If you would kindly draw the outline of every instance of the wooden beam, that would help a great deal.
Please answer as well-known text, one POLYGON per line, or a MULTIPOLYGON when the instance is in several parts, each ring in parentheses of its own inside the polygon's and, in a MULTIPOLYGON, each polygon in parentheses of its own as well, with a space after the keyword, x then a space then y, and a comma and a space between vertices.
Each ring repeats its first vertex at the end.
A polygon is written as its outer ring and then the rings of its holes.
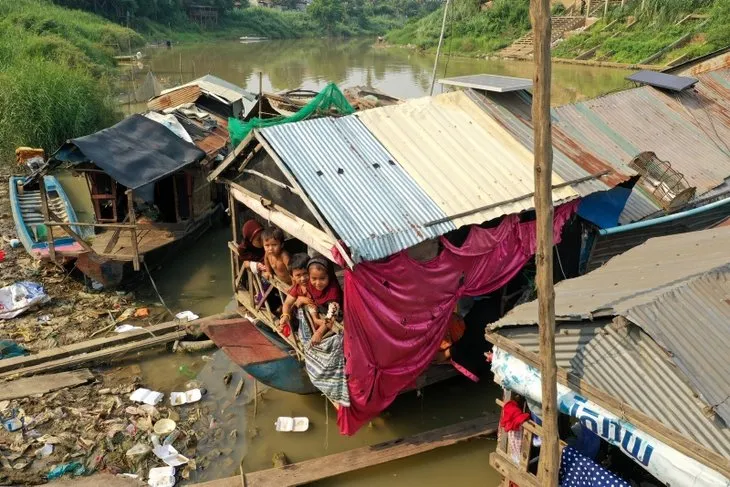
MULTIPOLYGON (((39 189, 41 200, 41 210, 45 221, 50 221, 48 202, 44 176, 39 177, 39 189)), ((52 262, 56 262, 55 244, 54 240, 52 227, 47 226, 47 239, 49 250, 49 255, 52 262)))
POLYGON ((262 197, 251 192, 236 183, 228 182, 231 193, 235 199, 262 217, 303 242, 334 262, 332 253, 336 240, 320 229, 273 203, 265 201, 262 197))
POLYGON ((309 198, 306 193, 297 180, 263 136, 256 133, 256 138, 263 146, 279 168, 288 179, 292 185, 297 191, 302 200, 320 225, 323 231, 330 236, 335 243, 335 246, 348 266, 353 269, 354 264, 349 255, 342 246, 323 216, 309 198))
MULTIPOLYGON (((668 427, 608 393, 588 383, 579 377, 558 367, 557 372, 557 378, 560 383, 599 405, 618 417, 626 420, 634 426, 667 445, 726 476, 730 478, 730 460, 698 443, 687 436, 668 427)), ((536 368, 540 368, 540 357, 516 343, 494 332, 487 331, 486 339, 496 346, 512 354, 522 361, 536 368)))
POLYGON ((237 147, 230 153, 226 157, 220 165, 207 176, 207 180, 211 182, 215 181, 239 156, 246 148, 253 138, 253 131, 251 131, 237 147))
POLYGON ((93 374, 87 369, 83 370, 44 375, 4 382, 0 388, 0 400, 7 400, 27 397, 32 395, 43 394, 65 388, 84 384, 94 379, 93 374))
POLYGON ((73 229, 69 226, 73 224, 67 222, 63 222, 54 212, 49 209, 49 218, 56 222, 52 225, 46 225, 50 228, 52 226, 59 226, 71 236, 75 240, 88 252, 93 252, 92 248, 82 237, 72 230, 73 229))
POLYGON ((44 364, 54 364, 48 369, 61 370, 56 368, 55 363, 67 358, 91 353, 110 348, 143 341, 148 338, 166 335, 172 332, 183 331, 187 334, 195 334, 203 323, 214 320, 230 319, 239 315, 234 312, 225 312, 185 323, 174 321, 163 323, 135 331, 119 334, 109 337, 98 338, 43 351, 36 354, 26 356, 4 359, 0 363, 0 378, 17 375, 24 376, 45 371, 44 364))
MULTIPOLYGON (((129 221, 133 228, 130 229, 131 237, 131 241, 133 252, 133 267, 134 271, 140 271, 140 258, 137 237, 136 220, 136 216, 134 208, 133 195, 133 191, 131 190, 127 190, 128 214, 129 221)), ((176 212, 177 214, 177 207, 176 212)))
POLYGON ((491 466, 504 477, 510 481, 515 483, 521 487, 542 487, 535 476, 527 472, 522 471, 512 463, 510 459, 502 451, 495 451, 489 455, 489 461, 491 466))
MULTIPOLYGON (((494 435, 499 421, 485 417, 481 418, 456 424, 414 435, 326 456, 281 467, 245 474, 245 486, 250 487, 288 487, 304 485, 327 478, 423 453, 442 447, 454 445, 471 439, 494 435)), ((241 487, 240 476, 193 485, 197 487, 241 487)))
POLYGON ((538 298, 538 311, 540 338, 540 356, 542 379, 542 426, 544 433, 539 461, 538 476, 541 485, 548 487, 557 487, 560 462, 559 442, 555 342, 555 319, 553 271, 553 231, 554 211, 552 199, 552 169, 553 163, 550 103, 551 75, 551 27, 550 0, 531 0, 530 13, 533 26, 534 51, 534 66, 532 116, 534 131, 534 170, 535 192, 534 200, 536 216, 537 246, 535 257, 537 270, 536 283, 538 298))

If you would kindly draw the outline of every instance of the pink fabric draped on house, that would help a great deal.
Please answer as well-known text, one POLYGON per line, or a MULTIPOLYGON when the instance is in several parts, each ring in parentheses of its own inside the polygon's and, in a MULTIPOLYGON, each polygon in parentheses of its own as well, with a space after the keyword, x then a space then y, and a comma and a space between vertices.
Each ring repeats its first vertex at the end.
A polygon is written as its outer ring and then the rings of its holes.
MULTIPOLYGON (((341 433, 352 435, 363 425, 388 407, 399 393, 414 382, 429 366, 445 333, 445 328, 459 298, 463 296, 479 296, 495 291, 512 279, 536 252, 536 226, 534 221, 520 224, 518 215, 509 215, 495 228, 472 227, 464 244, 459 249, 442 237, 443 251, 429 262, 414 261, 403 251, 385 260, 361 263, 345 273, 344 305, 346 370, 351 400, 351 407, 341 407, 338 412, 338 425, 341 433)), ((556 208, 554 222, 555 244, 560 241, 563 225, 575 212, 578 202, 574 201, 556 208)))

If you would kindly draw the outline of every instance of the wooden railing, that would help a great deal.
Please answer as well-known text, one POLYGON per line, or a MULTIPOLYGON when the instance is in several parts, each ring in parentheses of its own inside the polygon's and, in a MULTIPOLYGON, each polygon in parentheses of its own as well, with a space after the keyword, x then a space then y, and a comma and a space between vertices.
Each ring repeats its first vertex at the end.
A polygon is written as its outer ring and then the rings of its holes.
MULTIPOLYGON (((533 458, 531 455, 534 436, 542 437, 542 427, 529 419, 522 426, 519 462, 515 462, 509 451, 507 432, 500 426, 498 430, 498 438, 496 450, 490 456, 490 465, 502 475, 503 479, 500 487, 510 487, 510 481, 522 487, 540 487, 541 484, 537 476, 529 471, 530 462, 538 459, 539 455, 533 458)), ((505 391, 504 400, 497 399, 496 403, 502 408, 509 399, 510 393, 505 391)), ((561 440, 559 444, 560 452, 567 445, 561 440)))
MULTIPOLYGON (((279 326, 279 319, 275 310, 271 309, 268 298, 273 293, 278 293, 280 300, 284 303, 290 286, 286 284, 274 276, 266 280, 260 275, 251 271, 251 269, 246 267, 241 259, 237 245, 233 242, 229 242, 228 246, 231 254, 232 281, 234 293, 238 303, 242 306, 254 317, 264 323, 293 349, 301 361, 304 357, 304 346, 295 332, 286 337, 279 326)), ((323 338, 330 336, 343 330, 343 323, 333 322, 331 330, 326 333, 323 338)), ((307 323, 299 323, 299 326, 309 326, 311 332, 315 330, 308 313, 304 313, 307 323)))

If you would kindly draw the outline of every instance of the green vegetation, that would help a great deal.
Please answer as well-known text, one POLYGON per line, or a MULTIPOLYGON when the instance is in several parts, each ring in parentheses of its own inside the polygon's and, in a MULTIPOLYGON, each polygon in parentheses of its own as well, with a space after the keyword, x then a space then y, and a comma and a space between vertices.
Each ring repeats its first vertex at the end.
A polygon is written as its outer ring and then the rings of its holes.
MULTIPOLYGON (((445 39, 445 50, 470 55, 482 55, 490 53, 507 46, 530 29, 529 12, 529 0, 494 0, 489 8, 482 8, 480 0, 455 0, 447 19, 445 39)), ((435 49, 438 43, 443 15, 443 7, 425 17, 408 22, 405 26, 389 33, 386 38, 391 44, 406 45, 413 45, 420 49, 435 49)))
POLYGON ((88 13, 60 8, 44 0, 14 0, 0 2, 0 161, 5 162, 12 160, 14 148, 23 145, 42 147, 48 152, 55 150, 65 139, 87 134, 108 126, 119 119, 107 74, 113 66, 113 57, 120 47, 135 47, 142 44, 143 39, 136 33, 88 13))
POLYGON ((599 21, 584 33, 567 39, 554 48, 553 56, 565 58, 573 58, 592 49, 597 48, 592 58, 627 63, 640 63, 689 33, 692 37, 688 43, 664 54, 659 58, 651 60, 652 64, 662 65, 685 54, 687 59, 700 56, 730 45, 730 3, 726 0, 646 0, 643 11, 639 1, 629 2, 623 9, 618 8, 609 13, 608 17, 599 21), (677 26, 678 22, 686 18, 690 14, 708 15, 706 18, 688 19, 677 26))

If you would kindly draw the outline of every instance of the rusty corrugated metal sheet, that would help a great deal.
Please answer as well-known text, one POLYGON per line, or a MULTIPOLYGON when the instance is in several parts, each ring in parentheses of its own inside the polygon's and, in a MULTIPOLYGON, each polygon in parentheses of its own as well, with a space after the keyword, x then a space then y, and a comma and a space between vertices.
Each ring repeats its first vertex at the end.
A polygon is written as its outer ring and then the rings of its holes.
MULTIPOLYGON (((516 213, 533 208, 532 197, 512 202, 507 201, 533 192, 534 188, 533 156, 529 150, 461 90, 437 96, 410 100, 404 104, 368 110, 355 114, 415 181, 447 215, 456 215, 490 205, 494 207, 454 219, 456 226, 477 224, 508 214, 516 213)), ((553 190, 554 203, 574 199, 578 194, 571 186, 553 190)), ((553 183, 558 184, 565 180, 553 172, 553 183)))
POLYGON ((189 103, 193 103, 201 96, 201 89, 196 85, 192 85, 190 86, 184 86, 165 93, 149 101, 147 105, 149 110, 163 111, 167 109, 176 107, 183 104, 189 103))
MULTIPOLYGON (((216 116, 208 112, 211 117, 216 121, 217 125, 207 136, 194 142, 199 148, 206 152, 209 157, 217 155, 222 150, 227 147, 229 140, 228 124, 227 120, 216 116)), ((188 120, 202 127, 202 125, 194 119, 188 117, 188 120)))
MULTIPOLYGON (((557 365, 589 383, 641 411, 665 425, 725 456, 730 456, 730 429, 707 417, 703 412, 705 405, 695 397, 695 393, 688 385, 686 375, 668 359, 666 352, 649 336, 633 325, 626 330, 608 320, 599 320, 578 325, 559 323, 556 330, 555 344, 557 365)), ((498 333, 535 354, 539 352, 539 332, 536 326, 501 329, 498 333)))
MULTIPOLYGON (((671 95, 651 87, 644 87, 623 91, 592 100, 556 108, 553 112, 555 125, 568 138, 576 142, 622 174, 629 175, 635 173, 627 165, 641 151, 654 151, 660 159, 669 161, 673 167, 684 175, 690 185, 696 187, 698 196, 720 185, 730 174, 730 152, 715 131, 721 134, 730 128, 726 118, 717 116, 716 111, 726 109, 703 92, 716 90, 706 80, 698 85, 698 91, 689 90, 679 95, 671 95)), ((704 76, 724 79, 725 73, 715 71, 704 76)))

